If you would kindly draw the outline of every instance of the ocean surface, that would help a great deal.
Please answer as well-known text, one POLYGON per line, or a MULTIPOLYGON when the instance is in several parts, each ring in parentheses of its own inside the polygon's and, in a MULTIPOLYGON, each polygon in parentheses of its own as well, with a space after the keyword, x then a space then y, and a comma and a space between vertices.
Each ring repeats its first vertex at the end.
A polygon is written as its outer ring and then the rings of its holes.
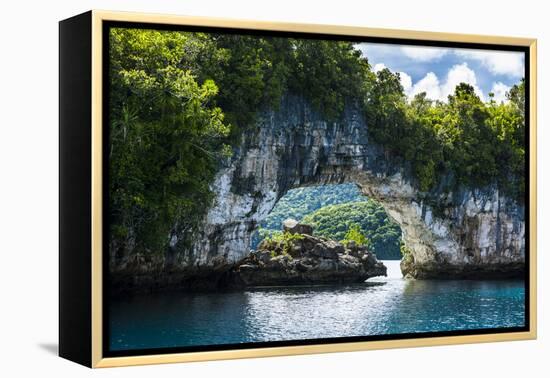
POLYGON ((206 293, 167 292, 133 296, 123 299, 112 300, 109 306, 109 343, 111 351, 240 343, 360 336, 514 327, 523 327, 525 320, 525 297, 524 282, 520 280, 492 281, 462 281, 402 280, 398 261, 384 261, 388 269, 388 277, 373 278, 362 284, 339 286, 257 288, 241 291, 206 293))

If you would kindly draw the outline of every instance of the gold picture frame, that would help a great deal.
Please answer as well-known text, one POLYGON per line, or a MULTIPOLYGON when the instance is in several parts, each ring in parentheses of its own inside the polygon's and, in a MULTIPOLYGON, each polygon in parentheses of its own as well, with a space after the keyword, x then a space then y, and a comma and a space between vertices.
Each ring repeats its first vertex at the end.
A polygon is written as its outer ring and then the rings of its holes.
MULTIPOLYGON (((80 252, 73 246, 71 250, 64 241, 60 241, 60 355, 93 368, 167 363, 337 352, 488 342, 535 339, 537 334, 537 275, 536 255, 537 189, 536 149, 537 99, 537 39, 371 28, 365 27, 267 22, 214 18, 119 12, 94 10, 61 23, 60 73, 64 75, 69 63, 65 64, 63 59, 73 59, 77 47, 89 48, 89 80, 83 90, 90 91, 88 114, 65 118, 76 128, 75 122, 89 119, 90 125, 82 139, 90 142, 89 193, 73 194, 62 191, 60 197, 66 195, 67 207, 71 201, 80 201, 86 195, 90 219, 88 233, 89 244, 83 244, 80 248, 86 249, 87 257, 76 262, 75 257, 68 257, 69 252, 80 252), (103 70, 104 22, 125 22, 241 29, 365 37, 396 38, 402 40, 519 46, 528 48, 529 62, 529 202, 528 266, 529 274, 528 298, 529 330, 524 332, 501 333, 370 341, 228 350, 115 357, 103 357, 103 249, 103 150, 103 83, 105 79, 103 70), (89 317, 79 320, 77 325, 66 325, 82 314, 73 308, 80 303, 73 298, 79 290, 83 290, 81 299, 84 311, 90 310, 89 317), (85 45, 66 36, 77 31, 85 33, 85 45), (89 344, 79 352, 74 351, 78 342, 77 338, 89 344), (89 279, 89 287, 73 281, 89 279), (69 271, 75 274, 86 271, 85 277, 75 278, 69 271)), ((60 101, 61 124, 64 120, 63 115, 75 100, 61 94, 60 101)), ((64 240, 71 225, 67 224, 60 230, 60 240, 64 240)), ((60 78, 62 93, 65 85, 72 85, 69 79, 60 78)), ((70 168, 66 168, 66 177, 62 171, 60 181, 71 174, 70 168)), ((61 152, 60 165, 66 157, 61 152)))

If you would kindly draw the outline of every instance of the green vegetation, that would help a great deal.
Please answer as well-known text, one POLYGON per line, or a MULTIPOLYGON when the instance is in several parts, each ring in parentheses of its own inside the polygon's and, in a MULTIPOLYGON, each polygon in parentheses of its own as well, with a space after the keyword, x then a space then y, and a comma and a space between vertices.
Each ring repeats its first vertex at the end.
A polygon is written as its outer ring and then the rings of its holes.
POLYGON ((329 119, 335 119, 340 117, 345 105, 346 101, 363 98, 367 95, 372 79, 372 74, 367 59, 363 58, 359 50, 355 49, 352 43, 335 41, 311 40, 293 40, 294 58, 290 63, 291 74, 289 90, 294 93, 300 94, 310 101, 315 108, 320 111, 329 119))
POLYGON ((409 264, 413 262, 414 260, 414 258, 412 252, 409 248, 405 246, 405 244, 401 242, 400 249, 401 254, 402 256, 402 260, 405 264, 409 264))
POLYGON ((227 58, 217 66, 210 64, 205 77, 214 79, 221 90, 217 100, 233 127, 233 136, 238 137, 243 130, 249 128, 255 119, 258 110, 266 106, 277 108, 283 95, 290 92, 304 96, 312 105, 329 119, 336 119, 344 109, 345 101, 350 98, 362 98, 365 94, 366 75, 370 73, 368 63, 350 42, 311 40, 219 34, 210 36, 219 52, 213 56, 220 55, 227 58))
POLYGON ((523 200, 524 186, 525 125, 524 118, 524 81, 513 87, 508 95, 509 103, 497 103, 492 100, 485 103, 475 94, 472 86, 463 83, 457 86, 446 102, 434 102, 426 98, 425 93, 418 94, 412 101, 408 102, 405 96, 398 75, 385 69, 379 71, 365 104, 367 110, 366 115, 369 121, 369 131, 375 140, 384 146, 392 157, 410 165, 420 190, 428 191, 444 184, 440 189, 446 191, 461 185, 481 186, 495 184, 505 192, 521 201, 523 200))
POLYGON ((368 247, 370 243, 368 238, 366 236, 362 231, 360 225, 354 223, 354 224, 350 225, 348 230, 342 242, 345 244, 349 244, 349 242, 354 242, 358 245, 366 246, 368 247))
POLYGON ((303 239, 303 236, 299 234, 292 234, 288 232, 278 231, 273 233, 264 239, 263 242, 266 248, 273 250, 272 254, 275 254, 275 250, 277 249, 277 245, 281 247, 281 253, 289 256, 294 241, 303 239))
POLYGON ((412 254, 411 250, 407 247, 406 247, 404 243, 401 243, 400 246, 400 251, 402 256, 404 257, 411 256, 412 254))
MULTIPOLYGON (((126 248, 138 253, 161 252, 168 242, 170 234, 177 232, 181 235, 189 235, 193 233, 204 210, 211 202, 212 194, 208 188, 217 167, 217 161, 230 153, 230 149, 223 142, 230 130, 222 111, 213 101, 219 90, 215 82, 208 79, 197 81, 197 58, 212 50, 212 43, 205 35, 133 30, 113 29, 110 35, 110 75, 111 85, 110 98, 109 195, 111 247, 118 253, 126 248)), ((222 54, 213 56, 212 64, 223 59, 222 54)))
POLYGON ((301 222, 314 226, 314 235, 320 236, 339 241, 354 240, 359 244, 365 244, 381 259, 400 259, 401 255, 400 251, 401 231, 399 226, 388 218, 387 214, 380 204, 373 200, 367 201, 326 206, 304 217, 301 222))

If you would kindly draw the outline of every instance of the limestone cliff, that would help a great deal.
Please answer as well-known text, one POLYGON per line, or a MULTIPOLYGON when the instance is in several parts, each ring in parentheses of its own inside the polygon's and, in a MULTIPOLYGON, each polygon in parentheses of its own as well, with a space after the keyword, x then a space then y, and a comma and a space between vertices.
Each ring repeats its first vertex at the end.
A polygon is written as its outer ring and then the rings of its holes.
POLYGON ((523 271, 525 255, 525 211, 524 206, 503 195, 494 187, 472 188, 463 187, 451 193, 436 190, 422 194, 415 187, 406 165, 395 163, 383 149, 368 138, 368 126, 360 113, 349 105, 338 121, 328 122, 299 97, 286 96, 278 110, 261 111, 254 128, 242 135, 242 140, 230 162, 220 169, 212 186, 216 196, 213 206, 208 211, 200 234, 194 236, 196 241, 190 249, 179 245, 183 235, 173 235, 164 263, 164 268, 180 275, 177 282, 227 266, 241 259, 249 253, 251 236, 258 225, 287 191, 296 187, 319 184, 355 182, 365 194, 379 201, 388 213, 402 228, 404 243, 412 253, 402 264, 403 274, 414 278, 477 276, 487 273, 497 276, 518 275, 523 271))

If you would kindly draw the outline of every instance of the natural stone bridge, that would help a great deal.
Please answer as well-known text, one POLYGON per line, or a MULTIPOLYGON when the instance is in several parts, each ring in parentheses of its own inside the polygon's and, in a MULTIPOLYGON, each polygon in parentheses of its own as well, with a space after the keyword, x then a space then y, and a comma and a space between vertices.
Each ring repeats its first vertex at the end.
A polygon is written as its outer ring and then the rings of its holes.
POLYGON ((189 235, 172 235, 170 245, 163 257, 147 266, 141 263, 134 269, 130 263, 111 265, 113 284, 118 287, 207 286, 217 285, 233 264, 248 254, 252 235, 280 198, 290 189, 302 186, 351 182, 356 183, 364 194, 379 201, 388 213, 401 227, 403 241, 412 254, 401 262, 403 275, 416 278, 501 277, 518 276, 523 273, 525 256, 525 207, 502 195, 494 187, 478 188, 463 188, 452 193, 439 192, 421 193, 415 188, 407 168, 392 161, 383 150, 369 139, 365 120, 361 113, 348 106, 339 122, 328 122, 298 97, 287 96, 283 99, 279 110, 262 112, 254 129, 244 134, 239 147, 230 162, 218 172, 212 188, 217 195, 213 207, 209 209, 199 235, 194 236, 191 248, 182 246, 189 235))
POLYGON ((403 273, 415 278, 442 277, 510 276, 522 274, 525 252, 525 238, 524 207, 501 194, 494 188, 463 188, 453 193, 419 193, 413 184, 406 168, 393 162, 380 147, 369 141, 366 122, 360 113, 348 107, 340 122, 327 122, 301 99, 289 96, 283 99, 279 110, 262 112, 253 132, 245 134, 240 147, 229 165, 219 172, 213 186, 217 196, 214 206, 209 210, 202 233, 192 249, 180 254, 177 259, 182 266, 201 268, 214 267, 227 262, 234 262, 242 258, 249 252, 251 235, 283 195, 292 188, 311 185, 356 182, 364 194, 379 201, 388 214, 401 226, 403 241, 413 254, 402 266, 403 273), (438 204, 436 210, 426 202, 438 204))

